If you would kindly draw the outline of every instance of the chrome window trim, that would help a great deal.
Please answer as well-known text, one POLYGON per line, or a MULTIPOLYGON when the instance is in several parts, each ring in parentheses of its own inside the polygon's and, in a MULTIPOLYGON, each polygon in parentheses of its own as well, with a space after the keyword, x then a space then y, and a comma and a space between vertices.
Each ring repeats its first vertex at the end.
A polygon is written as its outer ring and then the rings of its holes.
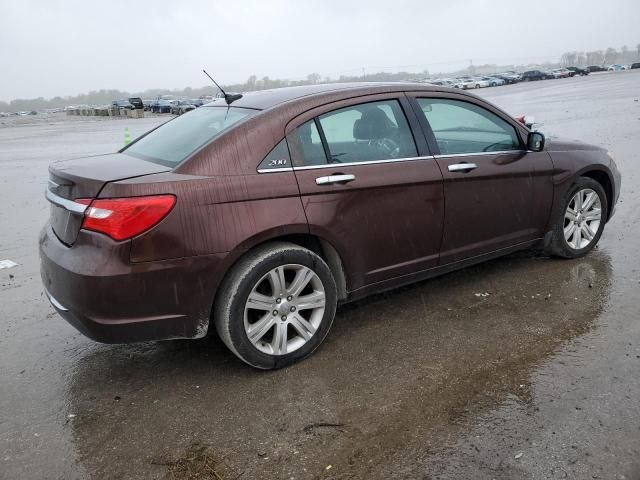
POLYGON ((278 167, 280 168, 257 169, 258 174, 269 173, 289 172, 293 171, 293 167, 278 167))
POLYGON ((494 151, 488 152, 461 153, 457 154, 441 154, 416 157, 408 157, 396 159, 376 160, 360 162, 336 163, 331 164, 299 166, 279 168, 263 169, 258 169, 257 173, 267 173, 288 172, 300 170, 309 170, 329 168, 351 167, 351 166, 379 164, 411 161, 426 160, 430 160, 442 158, 457 157, 470 157, 492 155, 520 153, 528 153, 528 150, 517 149, 517 150, 494 151))
POLYGON ((336 163, 320 165, 312 165, 296 167, 293 167, 294 170, 308 170, 312 169, 333 168, 340 168, 344 166, 348 167, 362 165, 379 164, 392 163, 413 161, 426 160, 433 160, 434 157, 430 155, 431 156, 413 157, 406 157, 395 159, 376 160, 360 162, 356 162, 336 163))
POLYGON ((348 167, 362 165, 380 164, 424 160, 433 160, 435 156, 429 155, 430 156, 410 157, 406 157, 395 159, 375 160, 359 162, 334 163, 330 164, 298 166, 274 169, 259 169, 257 173, 283 172, 287 171, 308 170, 330 168, 334 168, 348 167))
POLYGON ((70 212, 80 214, 84 214, 87 208, 87 206, 59 196, 55 194, 47 188, 45 191, 45 198, 53 204, 65 209, 70 212))
POLYGON ((518 152, 523 153, 527 153, 527 150, 517 149, 512 150, 501 151, 481 152, 463 153, 453 154, 438 154, 433 156, 436 158, 461 157, 474 156, 478 156, 493 155, 513 153, 518 152))

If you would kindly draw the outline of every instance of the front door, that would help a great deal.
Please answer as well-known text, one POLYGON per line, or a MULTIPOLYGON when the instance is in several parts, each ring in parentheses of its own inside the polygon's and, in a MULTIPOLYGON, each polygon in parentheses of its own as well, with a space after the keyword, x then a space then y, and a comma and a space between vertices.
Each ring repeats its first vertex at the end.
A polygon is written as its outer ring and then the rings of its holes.
POLYGON ((438 165, 426 149, 426 142, 411 108, 404 95, 386 94, 352 99, 319 108, 295 120, 287 135, 301 196, 311 232, 330 242, 340 253, 348 275, 348 288, 353 291, 365 286, 437 266, 444 214, 442 178, 438 165))
POLYGON ((439 94, 423 98, 416 94, 415 102, 416 112, 426 123, 427 134, 437 151, 436 160, 443 174, 446 204, 444 229, 441 250, 441 265, 497 251, 542 237, 552 199, 551 162, 547 152, 528 152, 514 125, 501 115, 468 97, 439 94))

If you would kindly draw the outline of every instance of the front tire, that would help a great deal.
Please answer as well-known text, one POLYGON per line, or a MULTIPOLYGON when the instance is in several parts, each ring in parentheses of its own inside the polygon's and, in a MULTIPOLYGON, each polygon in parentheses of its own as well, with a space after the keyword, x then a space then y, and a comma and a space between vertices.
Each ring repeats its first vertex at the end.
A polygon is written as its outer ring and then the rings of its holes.
POLYGON ((598 242, 601 236, 607 219, 608 205, 606 194, 601 184, 589 177, 580 177, 568 191, 561 210, 558 215, 552 229, 552 239, 547 251, 552 255, 564 258, 576 258, 586 255, 598 242))
POLYGON ((337 291, 335 281, 329 268, 320 256, 309 250, 291 243, 275 242, 257 248, 246 255, 233 267, 221 285, 214 307, 214 321, 220 338, 235 355, 248 364, 259 369, 273 369, 287 366, 307 357, 320 345, 328 333, 334 319, 337 301, 337 291))

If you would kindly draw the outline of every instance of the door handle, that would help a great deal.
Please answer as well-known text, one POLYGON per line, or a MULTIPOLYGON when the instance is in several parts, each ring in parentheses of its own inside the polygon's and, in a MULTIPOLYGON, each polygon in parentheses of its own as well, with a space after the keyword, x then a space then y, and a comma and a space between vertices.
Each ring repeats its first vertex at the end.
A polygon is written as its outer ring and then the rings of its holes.
POLYGON ((349 182, 354 181, 356 177, 352 174, 337 174, 335 175, 319 177, 315 180, 317 185, 322 185, 341 184, 349 182))
POLYGON ((473 163, 461 163, 457 164, 454 164, 448 165, 448 171, 451 172, 467 172, 472 170, 478 168, 477 164, 473 163))

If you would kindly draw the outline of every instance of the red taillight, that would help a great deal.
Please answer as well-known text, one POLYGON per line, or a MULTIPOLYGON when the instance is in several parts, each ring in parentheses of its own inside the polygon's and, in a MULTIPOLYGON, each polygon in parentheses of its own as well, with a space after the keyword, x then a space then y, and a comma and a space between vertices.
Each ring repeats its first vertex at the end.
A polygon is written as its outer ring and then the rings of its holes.
POLYGON ((74 201, 88 206, 85 212, 82 227, 84 229, 103 233, 118 241, 125 240, 145 232, 163 219, 172 209, 176 201, 176 197, 172 195, 158 195, 152 196, 107 199, 78 199, 74 201))

